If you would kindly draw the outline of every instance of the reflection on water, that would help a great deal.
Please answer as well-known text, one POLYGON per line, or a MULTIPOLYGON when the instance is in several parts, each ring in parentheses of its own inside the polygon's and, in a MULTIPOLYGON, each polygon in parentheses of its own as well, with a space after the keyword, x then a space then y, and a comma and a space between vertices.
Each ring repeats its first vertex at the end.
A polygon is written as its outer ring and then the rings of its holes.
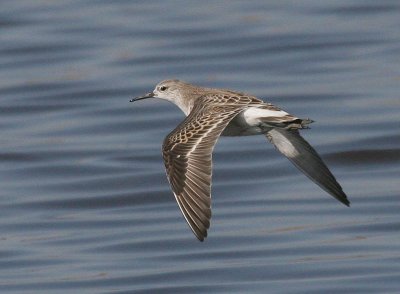
POLYGON ((400 4, 395 1, 323 2, 310 0, 297 3, 256 1, 251 3, 235 1, 200 4, 192 3, 148 1, 144 2, 86 0, 82 1, 4 1, 0 15, 0 145, 0 228, 2 233, 0 251, 0 292, 30 292, 53 293, 57 290, 85 293, 178 292, 266 292, 291 293, 360 292, 395 292, 400 288, 399 179, 400 142, 399 103, 400 4), (304 135, 323 156, 351 199, 352 208, 342 206, 297 171, 261 137, 221 138, 214 151, 213 217, 208 239, 203 244, 197 241, 182 218, 166 180, 160 150, 162 140, 184 117, 176 107, 161 101, 146 101, 133 105, 128 102, 131 97, 147 91, 164 78, 178 78, 205 86, 237 89, 259 96, 301 117, 310 117, 316 121, 304 135))

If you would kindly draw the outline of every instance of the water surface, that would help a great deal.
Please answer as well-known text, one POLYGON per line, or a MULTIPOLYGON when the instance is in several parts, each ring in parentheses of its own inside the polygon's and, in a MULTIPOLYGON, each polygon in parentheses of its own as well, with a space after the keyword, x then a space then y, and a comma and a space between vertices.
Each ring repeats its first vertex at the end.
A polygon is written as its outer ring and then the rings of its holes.
POLYGON ((397 292, 400 288, 400 190, 399 186, 400 140, 400 4, 396 1, 229 1, 204 3, 181 1, 70 1, 3 1, 0 16, 0 233, 0 289, 2 293, 78 293, 241 293, 245 292, 274 293, 370 293, 397 292), (166 180, 160 149, 163 138, 185 117, 177 108, 167 102, 151 100, 130 104, 129 99, 152 89, 156 83, 165 78, 178 78, 204 86, 236 89, 256 95, 300 117, 309 117, 316 121, 304 135, 327 162, 351 200, 352 208, 346 208, 304 177, 262 137, 221 138, 216 146, 214 160, 212 225, 206 242, 197 242, 181 215, 166 180))

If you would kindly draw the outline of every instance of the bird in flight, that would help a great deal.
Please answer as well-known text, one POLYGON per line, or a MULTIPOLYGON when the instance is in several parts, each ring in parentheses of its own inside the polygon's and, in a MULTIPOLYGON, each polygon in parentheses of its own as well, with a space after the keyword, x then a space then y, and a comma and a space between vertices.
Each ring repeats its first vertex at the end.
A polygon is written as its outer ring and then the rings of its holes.
POLYGON ((234 136, 263 135, 306 176, 339 201, 349 207, 350 203, 342 188, 315 150, 299 133, 299 129, 306 129, 313 121, 309 119, 302 119, 292 115, 269 103, 263 101, 251 95, 230 90, 199 87, 179 80, 165 80, 156 85, 153 91, 143 96, 131 99, 130 102, 151 98, 160 98, 174 103, 185 113, 186 117, 164 140, 162 150, 167 176, 176 200, 183 215, 194 234, 202 242, 207 236, 207 231, 210 227, 211 211, 211 195, 212 153, 219 136, 234 136))

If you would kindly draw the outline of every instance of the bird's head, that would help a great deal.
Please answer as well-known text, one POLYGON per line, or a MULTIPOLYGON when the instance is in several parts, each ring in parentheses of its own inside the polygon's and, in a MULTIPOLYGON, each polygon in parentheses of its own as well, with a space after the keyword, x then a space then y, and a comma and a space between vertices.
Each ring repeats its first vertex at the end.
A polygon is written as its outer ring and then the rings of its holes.
POLYGON ((166 100, 171 102, 178 106, 187 115, 193 107, 194 100, 202 94, 200 88, 176 79, 171 80, 164 80, 157 84, 153 91, 141 96, 131 99, 130 102, 133 102, 149 98, 158 98, 166 100))

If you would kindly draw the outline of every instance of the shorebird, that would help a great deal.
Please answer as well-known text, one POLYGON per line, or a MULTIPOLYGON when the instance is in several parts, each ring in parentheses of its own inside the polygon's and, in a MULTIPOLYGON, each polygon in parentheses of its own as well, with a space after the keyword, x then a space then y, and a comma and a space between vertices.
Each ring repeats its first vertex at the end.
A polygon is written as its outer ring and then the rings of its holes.
POLYGON ((156 85, 153 91, 143 96, 131 99, 130 102, 151 98, 160 98, 174 103, 185 113, 186 117, 164 140, 162 150, 167 176, 176 200, 183 215, 194 234, 202 242, 207 236, 207 231, 210 227, 211 211, 211 195, 212 153, 219 136, 234 136, 263 135, 302 172, 323 189, 346 206, 351 205, 340 185, 314 149, 299 133, 299 129, 307 129, 312 120, 298 118, 269 103, 264 102, 256 97, 240 92, 224 89, 203 88, 178 80, 165 80, 156 85))

